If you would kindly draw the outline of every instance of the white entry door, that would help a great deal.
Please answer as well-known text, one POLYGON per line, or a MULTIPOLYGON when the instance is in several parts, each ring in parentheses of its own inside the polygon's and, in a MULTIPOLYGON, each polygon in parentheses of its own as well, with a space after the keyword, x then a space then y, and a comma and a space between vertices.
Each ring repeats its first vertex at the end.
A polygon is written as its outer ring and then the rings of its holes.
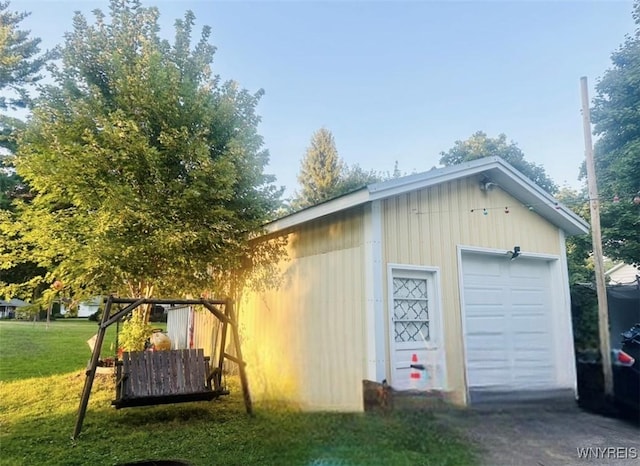
POLYGON ((391 385, 395 390, 424 389, 442 389, 444 382, 444 371, 441 355, 440 328, 439 324, 440 315, 436 284, 436 272, 425 268, 396 266, 390 266, 388 270, 389 280, 390 345, 392 356, 392 364, 391 385), (424 366, 424 371, 420 371, 420 379, 411 378, 411 374, 417 370, 411 368, 412 363, 424 366))

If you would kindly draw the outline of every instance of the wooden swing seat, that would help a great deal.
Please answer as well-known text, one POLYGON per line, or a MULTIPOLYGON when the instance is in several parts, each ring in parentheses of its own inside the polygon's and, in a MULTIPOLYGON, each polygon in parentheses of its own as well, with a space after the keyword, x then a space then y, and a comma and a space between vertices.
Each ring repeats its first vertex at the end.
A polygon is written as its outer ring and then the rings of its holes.
POLYGON ((111 403, 116 409, 141 406, 198 401, 208 401, 230 393, 221 387, 221 375, 218 367, 210 372, 209 357, 205 357, 202 349, 186 349, 184 350, 123 352, 122 360, 116 361, 116 399, 111 403))

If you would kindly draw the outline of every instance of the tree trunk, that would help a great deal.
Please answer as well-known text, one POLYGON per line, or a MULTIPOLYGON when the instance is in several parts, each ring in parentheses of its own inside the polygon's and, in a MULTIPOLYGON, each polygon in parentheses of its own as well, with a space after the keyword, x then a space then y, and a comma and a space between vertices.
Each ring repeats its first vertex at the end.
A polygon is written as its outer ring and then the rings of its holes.
MULTIPOLYGON (((129 280, 127 281, 131 296, 135 298, 151 298, 154 291, 154 285, 144 281, 134 282, 129 280)), ((137 318, 141 319, 145 324, 148 324, 152 313, 152 305, 148 304, 144 304, 133 311, 133 315, 137 318)))

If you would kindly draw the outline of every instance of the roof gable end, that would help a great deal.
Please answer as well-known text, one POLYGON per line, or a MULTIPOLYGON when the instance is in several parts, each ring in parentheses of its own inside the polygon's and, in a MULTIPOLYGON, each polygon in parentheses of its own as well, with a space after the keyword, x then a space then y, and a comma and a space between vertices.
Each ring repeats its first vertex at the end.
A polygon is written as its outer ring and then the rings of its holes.
POLYGON ((356 191, 308 208, 267 224, 266 228, 269 233, 280 231, 336 212, 369 202, 386 198, 467 177, 482 174, 489 180, 497 185, 524 205, 533 207, 538 214, 560 228, 568 235, 587 234, 589 226, 584 220, 558 201, 515 168, 499 157, 486 157, 472 161, 373 184, 356 191))

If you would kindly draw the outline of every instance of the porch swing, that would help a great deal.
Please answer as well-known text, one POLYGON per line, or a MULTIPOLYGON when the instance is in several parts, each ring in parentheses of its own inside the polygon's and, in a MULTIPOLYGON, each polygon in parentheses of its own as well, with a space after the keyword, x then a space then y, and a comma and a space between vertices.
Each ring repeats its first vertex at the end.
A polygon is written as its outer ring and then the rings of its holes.
POLYGON ((203 349, 175 349, 163 351, 142 351, 124 352, 121 359, 116 359, 116 395, 111 404, 117 409, 131 407, 198 401, 209 401, 230 393, 222 383, 223 367, 226 359, 237 364, 247 413, 252 415, 252 407, 244 363, 239 342, 239 334, 231 300, 186 300, 134 299, 109 296, 106 300, 105 308, 93 350, 92 358, 87 372, 73 437, 75 439, 80 433, 84 419, 103 343, 107 328, 129 314, 139 306, 145 304, 155 305, 162 304, 201 305, 217 318, 221 324, 216 366, 211 369, 210 358, 205 356, 203 349), (231 328, 236 356, 225 353, 227 330, 231 328), (113 304, 126 304, 127 306, 111 315, 113 304), (217 306, 222 306, 224 311, 219 310, 217 306))

